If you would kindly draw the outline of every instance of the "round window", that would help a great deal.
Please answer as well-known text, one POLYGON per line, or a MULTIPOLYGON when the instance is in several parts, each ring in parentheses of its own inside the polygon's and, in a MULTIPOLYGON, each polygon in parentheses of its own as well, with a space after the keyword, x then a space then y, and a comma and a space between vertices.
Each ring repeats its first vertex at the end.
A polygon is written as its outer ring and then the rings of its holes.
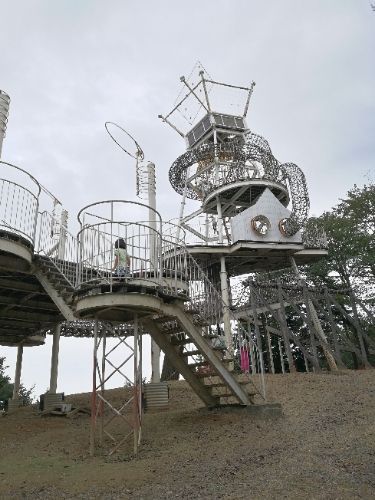
POLYGON ((287 235, 286 229, 286 225, 287 219, 285 218, 280 220, 278 225, 279 227, 279 229, 282 235, 285 236, 287 235))
POLYGON ((271 226, 269 219, 265 216, 261 215, 258 215, 251 220, 251 226, 254 231, 258 234, 262 236, 266 235, 269 230, 271 226))

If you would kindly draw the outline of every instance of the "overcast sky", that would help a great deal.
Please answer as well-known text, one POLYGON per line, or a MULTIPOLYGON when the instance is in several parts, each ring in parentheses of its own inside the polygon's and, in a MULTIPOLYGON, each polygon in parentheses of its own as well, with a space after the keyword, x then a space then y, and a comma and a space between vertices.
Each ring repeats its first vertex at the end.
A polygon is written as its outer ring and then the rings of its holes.
MULTIPOLYGON (((256 84, 248 119, 251 130, 266 137, 278 161, 298 163, 306 175, 311 201, 311 214, 318 215, 335 205, 355 183, 362 184, 374 179, 375 127, 375 15, 368 0, 191 0, 187 2, 176 0, 139 1, 113 0, 0 0, 1 24, 0 88, 11 96, 11 104, 7 136, 4 142, 2 159, 28 170, 62 201, 73 223, 78 210, 88 203, 108 199, 136 199, 133 165, 110 141, 104 129, 104 122, 108 120, 119 123, 130 131, 141 145, 147 158, 155 162, 157 170, 157 204, 165 220, 176 216, 180 199, 168 184, 168 170, 174 159, 185 151, 184 141, 156 116, 169 111, 180 89, 179 76, 189 74, 198 59, 214 79, 240 85, 256 84)), ((59 389, 68 392, 90 389, 92 341, 62 340, 59 389)), ((50 340, 44 347, 25 349, 23 381, 27 387, 36 382, 38 394, 48 388, 50 347, 50 340)), ((16 349, 0 348, 1 355, 6 355, 12 377, 16 349)))

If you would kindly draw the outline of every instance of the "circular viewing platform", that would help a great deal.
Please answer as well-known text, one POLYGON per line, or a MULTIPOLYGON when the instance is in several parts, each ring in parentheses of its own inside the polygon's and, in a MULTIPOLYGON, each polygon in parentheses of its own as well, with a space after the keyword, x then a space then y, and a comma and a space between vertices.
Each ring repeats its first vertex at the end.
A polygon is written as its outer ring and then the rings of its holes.
POLYGON ((161 303, 187 299, 189 292, 189 277, 185 270, 184 256, 177 252, 177 238, 163 232, 163 224, 159 213, 146 205, 139 203, 120 200, 111 200, 92 204, 81 210, 77 216, 81 226, 78 236, 80 250, 75 297, 76 317, 88 319, 96 317, 99 319, 125 322, 131 320, 135 313, 142 316, 157 312, 161 303), (137 220, 129 220, 129 213, 133 213, 137 220))
POLYGON ((28 272, 30 269, 33 256, 33 245, 30 240, 20 235, 16 232, 14 232, 7 230, 0 229, 0 268, 11 270, 28 272))
POLYGON ((242 180, 221 186, 209 193, 202 202, 202 207, 204 212, 210 214, 217 214, 217 199, 219 198, 223 208, 222 212, 223 216, 231 217, 251 206, 256 203, 267 187, 283 205, 287 206, 289 202, 289 195, 287 187, 280 183, 269 181, 265 179, 253 179, 251 180, 242 180))

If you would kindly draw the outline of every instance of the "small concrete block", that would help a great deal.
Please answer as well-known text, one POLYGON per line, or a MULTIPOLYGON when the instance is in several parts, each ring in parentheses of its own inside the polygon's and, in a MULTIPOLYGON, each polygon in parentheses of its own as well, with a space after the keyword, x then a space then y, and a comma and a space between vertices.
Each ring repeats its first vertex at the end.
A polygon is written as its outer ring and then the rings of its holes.
POLYGON ((55 405, 56 410, 57 408, 63 413, 67 413, 71 411, 72 409, 72 404, 66 403, 60 403, 55 405))
POLYGON ((18 399, 14 400, 13 399, 9 399, 8 402, 8 406, 7 410, 9 414, 10 413, 14 411, 23 406, 23 402, 22 399, 18 399))
POLYGON ((257 404, 246 406, 245 410, 251 414, 262 417, 278 417, 282 416, 282 407, 280 403, 265 403, 261 404, 257 404))

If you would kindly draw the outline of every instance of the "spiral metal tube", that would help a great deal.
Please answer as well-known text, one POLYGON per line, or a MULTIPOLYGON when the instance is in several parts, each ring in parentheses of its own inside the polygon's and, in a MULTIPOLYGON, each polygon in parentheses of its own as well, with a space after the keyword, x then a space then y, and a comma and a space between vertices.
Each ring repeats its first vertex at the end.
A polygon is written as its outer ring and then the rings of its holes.
POLYGON ((2 145, 4 137, 5 137, 9 111, 10 98, 4 91, 0 90, 0 159, 1 157, 2 145))

